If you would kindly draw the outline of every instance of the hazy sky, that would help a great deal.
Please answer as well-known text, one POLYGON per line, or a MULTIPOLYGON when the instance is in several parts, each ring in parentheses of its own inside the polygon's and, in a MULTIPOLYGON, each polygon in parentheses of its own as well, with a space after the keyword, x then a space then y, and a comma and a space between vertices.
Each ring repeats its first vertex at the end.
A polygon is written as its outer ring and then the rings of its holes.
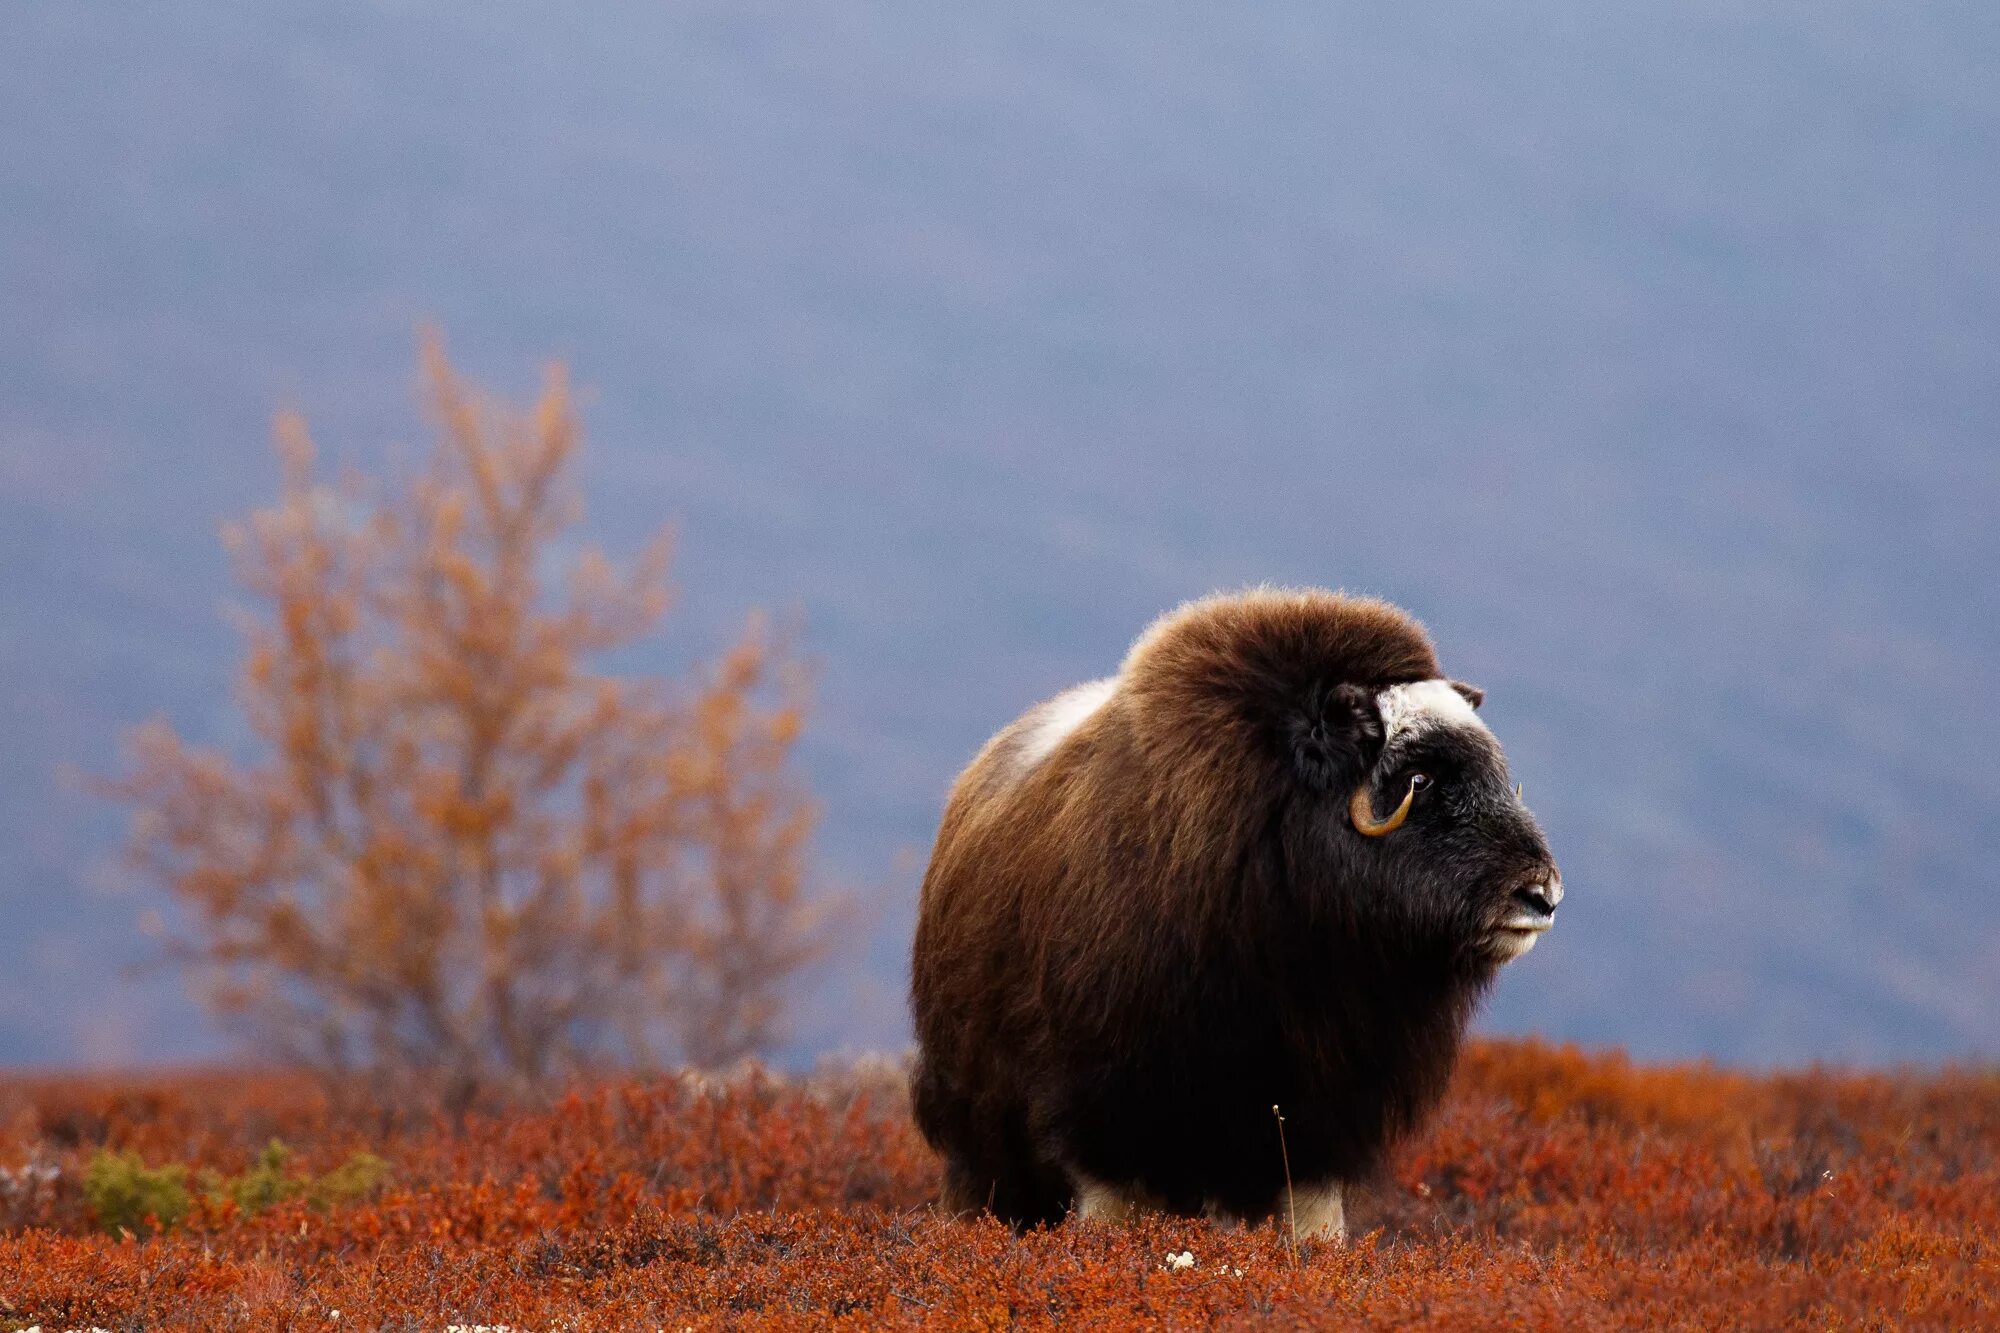
POLYGON ((800 1048, 903 1041, 902 977, 917 874, 948 779, 994 727, 1069 682, 1104 673, 1156 611, 1213 588, 1269 579, 1381 592, 1426 617, 1453 672, 1477 682, 1565 868, 1564 925, 1501 983, 1488 1026, 1723 1060, 1892 1059, 2000 1053, 2000 775, 2000 592, 2000 9, 1976 2, 1693 3, 1637 14, 1575 0, 1378 7, 1293 2, 1166 14, 1141 3, 964 10, 911 0, 656 5, 278 3, 26 7, 0 46, 0 757, 0 1061, 173 1059, 217 1048, 169 978, 127 979, 143 897, 112 870, 119 820, 58 778, 62 765, 109 766, 121 728, 162 711, 195 738, 230 742, 228 584, 215 525, 270 495, 269 412, 299 405, 336 456, 377 467, 415 440, 413 328, 435 318, 475 374, 524 394, 544 357, 566 356, 590 392, 592 530, 617 549, 676 519, 686 603, 653 666, 712 649, 752 604, 796 610, 821 678, 808 765, 825 806, 826 874, 874 890, 867 930, 803 1019, 800 1048))

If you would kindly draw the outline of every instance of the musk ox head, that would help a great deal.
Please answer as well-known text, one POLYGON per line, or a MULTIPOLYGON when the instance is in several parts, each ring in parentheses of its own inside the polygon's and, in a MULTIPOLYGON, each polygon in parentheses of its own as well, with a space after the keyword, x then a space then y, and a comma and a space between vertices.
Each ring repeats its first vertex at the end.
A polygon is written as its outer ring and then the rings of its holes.
MULTIPOLYGON (((1335 924, 1337 936, 1373 940, 1368 954, 1454 960, 1472 974, 1525 953, 1551 924, 1563 889, 1549 849, 1511 778, 1500 745, 1478 714, 1484 691, 1448 678, 1419 622, 1387 603, 1311 590, 1258 589, 1189 603, 1157 621, 1132 648, 1107 699, 1123 700, 1140 763, 1118 780, 1146 786, 1179 826, 1204 830, 1200 845, 1221 850, 1273 824, 1286 849, 1282 877, 1294 886, 1281 900, 1308 914, 1308 928, 1335 924)), ((1266 919, 1267 928, 1292 933, 1282 909, 1266 919)))
POLYGON ((1316 834, 1332 874, 1326 877, 1348 911, 1373 926, 1398 925, 1420 936, 1457 940, 1498 963, 1524 954, 1551 925, 1563 894, 1560 877, 1540 830, 1526 808, 1497 741, 1476 713, 1484 692, 1458 681, 1423 679, 1374 691, 1344 683, 1298 721, 1293 756, 1302 783, 1324 797, 1315 811, 1316 834))

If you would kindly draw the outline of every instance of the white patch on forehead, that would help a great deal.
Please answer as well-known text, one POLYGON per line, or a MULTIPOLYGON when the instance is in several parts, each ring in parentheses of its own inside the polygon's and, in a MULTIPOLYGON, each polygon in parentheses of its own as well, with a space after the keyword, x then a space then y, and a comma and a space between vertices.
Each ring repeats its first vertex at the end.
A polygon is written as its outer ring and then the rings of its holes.
POLYGON ((1027 716, 1016 741, 1013 767, 1017 773, 1023 773, 1036 766, 1107 701, 1116 688, 1116 678, 1105 678, 1076 686, 1039 706, 1027 716))
POLYGON ((1472 727, 1482 731, 1488 730, 1468 701, 1445 679, 1428 679, 1398 686, 1382 691, 1376 698, 1383 725, 1385 747, 1402 737, 1448 726, 1472 727))

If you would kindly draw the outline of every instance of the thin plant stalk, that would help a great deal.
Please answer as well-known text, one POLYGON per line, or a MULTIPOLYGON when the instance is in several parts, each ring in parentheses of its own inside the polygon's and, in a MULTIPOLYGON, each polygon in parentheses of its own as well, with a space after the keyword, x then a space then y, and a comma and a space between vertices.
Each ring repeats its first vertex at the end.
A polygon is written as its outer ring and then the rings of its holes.
POLYGON ((1272 1110, 1277 1126, 1286 1187, 1286 1194, 1289 1228, 1287 1236, 1288 1248, 1292 1265, 1296 1268, 1298 1263, 1297 1246, 1297 1225, 1295 1199, 1284 1129, 1284 1119, 1279 1105, 1274 1104, 1272 1110))

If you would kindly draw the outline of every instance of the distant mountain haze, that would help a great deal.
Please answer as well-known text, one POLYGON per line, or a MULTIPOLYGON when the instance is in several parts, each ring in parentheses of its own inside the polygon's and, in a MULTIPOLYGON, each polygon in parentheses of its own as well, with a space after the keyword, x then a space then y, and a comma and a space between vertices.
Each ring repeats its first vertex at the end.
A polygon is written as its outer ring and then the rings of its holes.
POLYGON ((875 891, 860 939, 799 1014, 794 1052, 905 1043, 904 982, 917 876, 950 778, 994 729, 1066 684, 1108 672, 1151 616, 1189 596, 1255 581, 1324 584, 1385 595, 1425 618, 1453 674, 1474 682, 1561 860, 1568 894, 1555 932, 1501 980, 1485 1026, 1737 1062, 1932 1060, 2000 1052, 2000 170, 2000 7, 1940 0, 1696 3, 1636 13, 1574 0, 1393 6, 938 5, 905 0, 589 5, 262 2, 17 7, 0 52, 0 1062, 136 1063, 226 1050, 167 972, 128 978, 150 894, 117 866, 123 820, 61 774, 111 768, 123 728, 161 712, 193 739, 235 745, 233 590, 216 527, 274 493, 269 414, 297 406, 333 460, 394 472, 422 439, 412 331, 434 318, 466 370, 519 397, 554 356, 587 388, 589 532, 619 551, 675 520, 683 600, 664 643, 631 665, 666 672, 720 646, 751 605, 795 611, 820 675, 807 751, 828 877, 875 891))

